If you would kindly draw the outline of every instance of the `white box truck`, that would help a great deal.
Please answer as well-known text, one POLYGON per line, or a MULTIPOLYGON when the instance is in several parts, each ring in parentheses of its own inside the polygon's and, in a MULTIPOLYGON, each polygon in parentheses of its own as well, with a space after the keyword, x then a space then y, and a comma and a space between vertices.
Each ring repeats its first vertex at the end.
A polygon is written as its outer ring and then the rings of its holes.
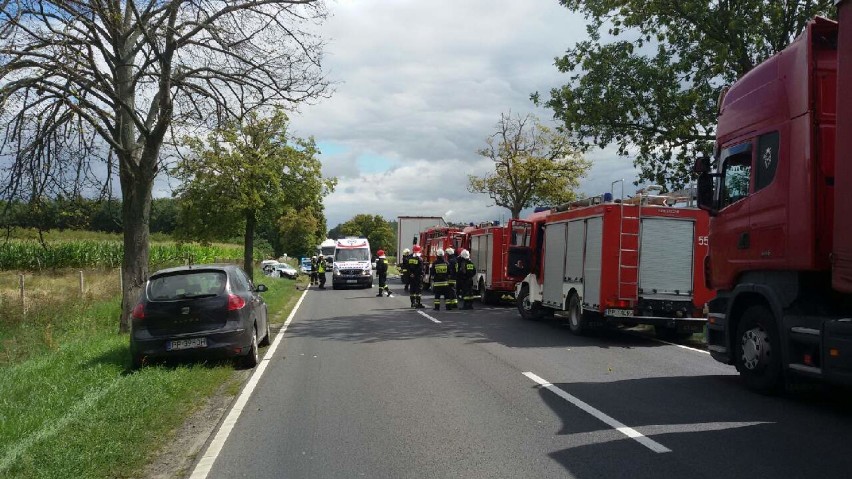
POLYGON ((398 226, 397 237, 397 248, 395 253, 397 262, 399 261, 402 255, 402 251, 407 248, 410 249, 418 240, 420 232, 430 227, 443 226, 447 226, 447 224, 441 216, 399 216, 397 219, 398 226))

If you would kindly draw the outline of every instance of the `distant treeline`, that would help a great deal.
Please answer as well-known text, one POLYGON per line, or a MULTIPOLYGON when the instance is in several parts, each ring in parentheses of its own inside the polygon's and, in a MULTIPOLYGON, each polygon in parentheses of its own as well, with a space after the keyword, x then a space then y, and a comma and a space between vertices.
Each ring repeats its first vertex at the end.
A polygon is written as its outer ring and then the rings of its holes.
MULTIPOLYGON (((30 228, 42 230, 84 230, 117 233, 123 232, 121 214, 122 204, 120 200, 114 199, 97 200, 80 197, 72 198, 43 199, 33 202, 0 202, 0 225, 4 228, 9 227, 30 228)), ((177 200, 170 198, 157 198, 152 201, 150 221, 150 232, 172 235, 177 227, 178 209, 177 200)))

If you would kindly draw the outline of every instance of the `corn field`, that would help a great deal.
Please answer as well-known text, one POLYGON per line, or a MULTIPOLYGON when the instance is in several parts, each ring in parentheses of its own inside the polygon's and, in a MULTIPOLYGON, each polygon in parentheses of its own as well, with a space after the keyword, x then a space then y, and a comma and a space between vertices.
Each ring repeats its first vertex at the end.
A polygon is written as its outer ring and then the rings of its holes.
MULTIPOLYGON (((16 270, 37 271, 45 269, 70 268, 114 268, 121 265, 123 254, 123 243, 114 241, 92 241, 88 240, 68 241, 53 241, 46 243, 46 248, 38 242, 13 240, 0 244, 0 270, 16 270)), ((166 243, 152 243, 150 249, 150 258, 149 262, 152 266, 189 263, 198 264, 241 259, 243 255, 243 247, 238 245, 217 245, 205 246, 190 244, 166 243)), ((256 250, 255 256, 260 257, 256 250)))

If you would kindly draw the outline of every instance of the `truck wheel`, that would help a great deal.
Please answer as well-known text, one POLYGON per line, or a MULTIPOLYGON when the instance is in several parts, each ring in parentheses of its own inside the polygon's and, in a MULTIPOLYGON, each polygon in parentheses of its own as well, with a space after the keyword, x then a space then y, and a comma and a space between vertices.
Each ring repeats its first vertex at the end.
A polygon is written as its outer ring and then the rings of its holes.
POLYGON ((523 285, 521 291, 516 300, 517 307, 521 317, 525 320, 531 320, 536 321, 541 319, 542 317, 541 305, 531 300, 528 285, 523 285))
POLYGON ((735 365, 748 388, 763 394, 772 394, 778 392, 782 384, 782 363, 780 341, 774 316, 765 306, 757 305, 749 308, 744 312, 740 320, 734 344, 735 350, 735 365))
POLYGON ((568 301, 568 325, 571 333, 577 335, 581 335, 585 333, 588 327, 587 321, 584 317, 582 306, 576 292, 572 292, 568 301))
POLYGON ((495 293, 492 291, 488 291, 485 286, 484 280, 482 277, 478 283, 478 287, 481 301, 484 304, 492 305, 498 303, 495 293))

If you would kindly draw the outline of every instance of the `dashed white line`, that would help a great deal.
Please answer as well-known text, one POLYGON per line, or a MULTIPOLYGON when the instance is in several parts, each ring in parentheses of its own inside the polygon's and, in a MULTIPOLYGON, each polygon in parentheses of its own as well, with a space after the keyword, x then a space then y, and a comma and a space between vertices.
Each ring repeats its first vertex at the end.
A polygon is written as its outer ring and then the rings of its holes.
POLYGON ((609 416, 585 402, 566 392, 540 377, 531 372, 524 372, 523 374, 530 379, 570 403, 610 426, 614 429, 628 437, 635 440, 644 446, 657 453, 664 453, 671 452, 671 450, 657 442, 649 438, 632 428, 609 416))
POLYGON ((225 419, 215 437, 194 469, 190 479, 205 479, 211 470, 217 458, 235 425, 248 400, 253 392, 276 350, 284 337, 284 333, 291 322, 308 291, 307 287, 296 304, 261 361, 258 365, 225 419))
POLYGON ((433 322, 439 324, 442 322, 436 319, 424 312, 418 310, 417 313, 427 318, 433 322))

